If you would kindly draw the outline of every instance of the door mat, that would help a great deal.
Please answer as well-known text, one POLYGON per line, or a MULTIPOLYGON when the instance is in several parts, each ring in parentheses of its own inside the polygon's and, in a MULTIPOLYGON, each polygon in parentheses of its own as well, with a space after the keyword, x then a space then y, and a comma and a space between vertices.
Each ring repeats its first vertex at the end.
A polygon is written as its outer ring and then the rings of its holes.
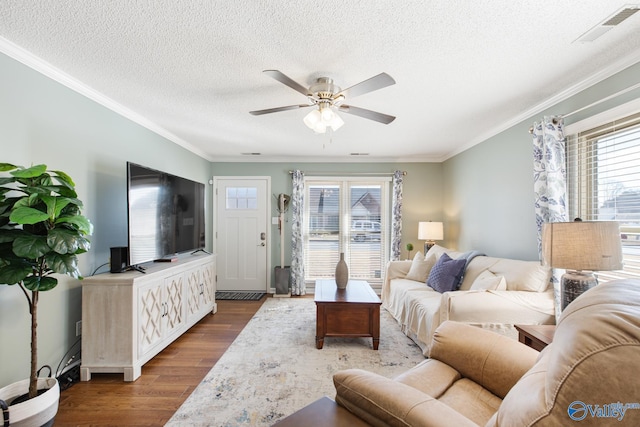
POLYGON ((257 301, 263 298, 267 293, 255 292, 239 292, 221 291, 217 291, 215 295, 215 300, 244 300, 257 301))

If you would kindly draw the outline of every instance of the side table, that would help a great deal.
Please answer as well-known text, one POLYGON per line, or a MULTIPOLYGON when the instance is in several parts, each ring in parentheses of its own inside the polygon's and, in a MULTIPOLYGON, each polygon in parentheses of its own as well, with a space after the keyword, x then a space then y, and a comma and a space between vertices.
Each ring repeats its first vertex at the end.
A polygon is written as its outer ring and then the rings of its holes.
POLYGON ((555 331, 556 325, 523 325, 513 325, 519 333, 519 342, 520 342, 538 351, 542 351, 546 346, 552 342, 555 331))
POLYGON ((274 427, 297 427, 301 426, 310 427, 364 427, 370 425, 340 406, 333 400, 326 396, 310 404, 275 424, 274 427))

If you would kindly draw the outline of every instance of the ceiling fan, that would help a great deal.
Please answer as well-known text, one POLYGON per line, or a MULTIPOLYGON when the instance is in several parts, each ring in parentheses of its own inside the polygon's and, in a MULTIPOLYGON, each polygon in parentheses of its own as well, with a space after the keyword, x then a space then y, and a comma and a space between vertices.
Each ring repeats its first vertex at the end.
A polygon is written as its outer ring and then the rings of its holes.
POLYGON ((386 124, 391 123, 396 117, 362 108, 344 104, 345 99, 368 93, 395 84, 395 80, 386 73, 381 73, 348 88, 343 90, 334 84, 333 79, 326 77, 320 77, 307 89, 278 70, 264 70, 263 72, 278 81, 286 85, 307 97, 308 103, 251 111, 251 115, 260 115, 302 108, 318 106, 304 118, 304 123, 317 133, 324 133, 328 127, 335 131, 344 124, 343 120, 336 114, 335 110, 354 115, 386 124))

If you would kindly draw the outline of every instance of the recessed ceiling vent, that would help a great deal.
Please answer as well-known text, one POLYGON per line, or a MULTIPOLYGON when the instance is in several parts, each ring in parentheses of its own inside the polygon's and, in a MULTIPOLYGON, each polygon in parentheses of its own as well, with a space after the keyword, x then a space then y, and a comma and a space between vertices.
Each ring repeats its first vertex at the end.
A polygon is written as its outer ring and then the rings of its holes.
POLYGON ((583 34, 577 39, 574 41, 579 42, 592 42, 633 15, 640 10, 640 6, 636 5, 627 5, 610 16, 583 34))

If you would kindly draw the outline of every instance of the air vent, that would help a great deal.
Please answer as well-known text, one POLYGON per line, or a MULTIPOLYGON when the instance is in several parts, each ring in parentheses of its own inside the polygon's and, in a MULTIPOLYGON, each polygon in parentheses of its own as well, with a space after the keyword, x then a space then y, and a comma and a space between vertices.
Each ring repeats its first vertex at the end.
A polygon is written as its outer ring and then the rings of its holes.
POLYGON ((354 152, 355 153, 350 153, 351 156, 366 156, 370 155, 370 153, 354 152))
POLYGON ((583 34, 577 39, 574 41, 581 42, 592 42, 599 38, 614 27, 618 25, 633 15, 640 10, 640 6, 634 5, 627 5, 604 20, 600 23, 583 34))
POLYGON ((625 20, 640 10, 640 7, 626 7, 617 13, 602 24, 604 26, 614 26, 618 25, 625 20))
POLYGON ((246 156, 259 156, 262 154, 258 152, 250 152, 248 153, 241 153, 241 155, 246 156))

